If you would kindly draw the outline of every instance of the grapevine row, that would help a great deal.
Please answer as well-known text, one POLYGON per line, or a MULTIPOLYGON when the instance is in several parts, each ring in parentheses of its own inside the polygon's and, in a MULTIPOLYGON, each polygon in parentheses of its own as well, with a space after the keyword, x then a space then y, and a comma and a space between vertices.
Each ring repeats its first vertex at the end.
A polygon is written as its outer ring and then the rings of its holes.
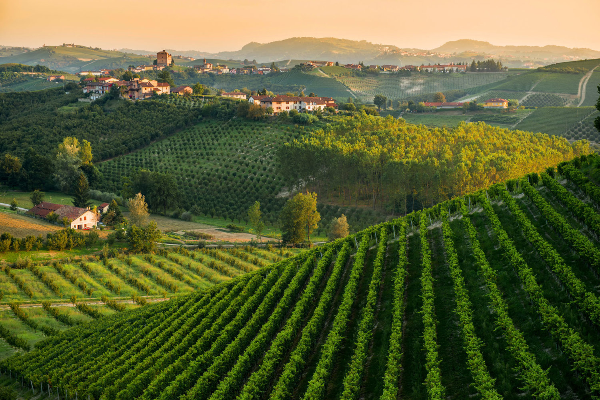
POLYGON ((272 399, 283 400, 290 397, 294 389, 300 374, 305 366, 310 353, 313 349, 316 341, 317 336, 323 328, 326 315, 332 305, 335 293, 342 275, 342 271, 348 260, 351 250, 351 244, 347 241, 338 254, 332 273, 327 282, 327 285, 320 298, 319 302, 310 320, 302 331, 302 335, 298 343, 290 355, 290 359, 283 369, 283 371, 276 383, 270 397, 272 399))
POLYGON ((502 399, 498 392, 494 389, 495 381, 490 375, 481 352, 482 343, 480 338, 476 335, 472 317, 472 306, 458 262, 458 255, 455 248, 453 238, 453 233, 448 221, 448 212, 443 208, 442 213, 443 222, 442 227, 447 262, 449 266, 453 283, 456 305, 456 312, 460 320, 465 350, 467 354, 467 362, 475 383, 475 388, 480 392, 482 399, 491 399, 498 400, 502 399))
POLYGON ((527 195, 548 221, 578 253, 596 268, 600 268, 600 252, 592 243, 588 238, 579 231, 575 229, 540 195, 536 189, 528 183, 526 179, 522 179, 521 184, 523 192, 527 195))
POLYGON ((503 331, 511 353, 517 361, 518 376, 524 383, 523 389, 528 389, 532 392, 532 396, 538 399, 559 400, 560 394, 549 378, 547 372, 538 364, 534 354, 530 350, 522 334, 515 326, 508 313, 508 306, 496 284, 497 278, 496 272, 492 269, 488 262, 485 254, 481 247, 477 236, 477 232, 470 220, 468 210, 462 198, 460 203, 463 225, 469 236, 472 249, 489 291, 489 295, 496 317, 496 323, 503 331))
POLYGON ((73 319, 68 316, 70 315, 60 313, 58 309, 56 307, 52 307, 52 303, 48 301, 43 301, 42 303, 42 307, 53 317, 60 322, 64 324, 69 326, 73 326, 77 324, 73 319))
POLYGON ((211 359, 221 353, 236 337, 243 330, 249 331, 248 325, 254 324, 258 326, 261 322, 261 318, 265 318, 276 303, 278 298, 283 292, 285 287, 294 276, 296 269, 292 263, 288 263, 272 272, 266 280, 271 286, 262 286, 256 295, 241 308, 233 320, 220 331, 211 332, 209 336, 199 341, 181 357, 177 359, 163 370, 149 385, 139 399, 157 399, 164 390, 170 394, 164 397, 181 395, 201 374, 208 365, 211 359), (273 285, 272 279, 281 272, 281 274, 273 285), (218 332, 218 337, 214 340, 209 340, 218 332), (265 296, 265 290, 269 291, 265 296))
POLYGON ((151 290, 149 286, 135 277, 128 273, 127 273, 122 269, 110 262, 109 261, 106 265, 108 269, 115 273, 119 277, 137 289, 146 293, 149 294, 151 290))
POLYGON ((61 298, 63 296, 57 283, 47 274, 42 271, 37 265, 32 265, 27 268, 36 276, 50 289, 57 295, 61 298))
POLYGON ((422 315, 424 327, 424 346, 426 353, 426 361, 425 366, 427 373, 425 381, 429 399, 444 399, 445 389, 441 382, 441 371, 439 365, 436 325, 437 324, 435 315, 434 302, 433 282, 431 256, 431 251, 429 247, 427 236, 428 228, 427 230, 426 214, 422 212, 420 218, 420 238, 421 244, 422 266, 421 286, 423 306, 422 307, 422 315))
POLYGON ((120 311, 124 311, 126 309, 126 305, 124 303, 120 303, 113 299, 111 299, 106 296, 101 296, 101 301, 114 310, 120 312, 120 311))
POLYGON ((567 164, 562 167, 562 172, 568 179, 574 183, 587 195, 598 205, 600 205, 600 188, 590 181, 581 171, 570 164, 567 164))
POLYGON ((402 354, 402 329, 405 305, 404 297, 405 287, 405 280, 407 273, 406 268, 408 264, 407 253, 407 239, 406 235, 407 223, 406 219, 400 220, 399 243, 399 259, 396 274, 394 278, 394 288, 392 326, 388 356, 384 378, 384 389, 380 400, 395 400, 398 396, 399 386, 398 384, 400 375, 402 354))
POLYGON ((14 314, 24 323, 36 331, 39 330, 43 332, 47 336, 51 336, 55 335, 59 333, 59 331, 50 327, 43 325, 38 324, 38 323, 30 318, 20 307, 17 303, 10 303, 9 305, 14 314))
POLYGON ((35 295, 34 294, 31 288, 27 285, 25 281, 15 274, 10 267, 6 266, 4 269, 5 273, 9 276, 26 295, 31 298, 35 295))
POLYGON ((247 370, 252 367, 266 346, 270 346, 263 358, 259 369, 250 376, 238 398, 246 400, 255 399, 264 391, 272 376, 284 356, 292 345, 294 339, 302 328, 302 323, 318 295, 319 286, 331 263, 336 246, 330 246, 318 263, 308 284, 293 310, 284 327, 280 330, 272 341, 270 333, 279 327, 275 324, 272 329, 261 332, 249 347, 252 351, 247 351, 238 360, 236 365, 211 396, 212 399, 219 399, 233 393, 242 383, 247 370))
POLYGON ((97 310, 91 307, 86 303, 85 302, 81 302, 76 304, 77 309, 83 313, 93 318, 93 319, 97 319, 102 317, 102 314, 97 310))
POLYGON ((489 201, 481 194, 480 200, 486 213, 492 224, 493 229, 505 253, 506 257, 517 272, 526 291, 535 305, 544 323, 566 351, 567 355, 573 360, 575 367, 586 379, 592 391, 596 392, 600 391, 600 366, 599 361, 594 354, 594 348, 583 340, 578 333, 567 325, 554 306, 550 305, 544 296, 541 288, 537 282, 532 271, 515 248, 512 241, 502 226, 489 201))
POLYGON ((85 293, 89 296, 92 296, 94 290, 92 288, 88 288, 87 284, 83 280, 79 280, 75 275, 66 269, 63 265, 56 261, 51 264, 59 273, 67 279, 73 284, 77 286, 85 293))
MULTIPOLYGON (((228 344, 223 342, 215 343, 208 352, 204 353, 196 360, 166 388, 160 394, 159 399, 171 399, 183 395, 189 389, 184 398, 202 394, 206 397, 213 390, 217 380, 227 371, 248 346, 254 336, 258 334, 262 327, 267 323, 267 319, 277 318, 278 319, 287 313, 303 283, 312 269, 314 263, 311 255, 302 265, 284 291, 275 308, 271 309, 278 299, 273 297, 264 302, 254 314, 251 319, 238 333, 234 340, 228 344), (222 351, 217 351, 219 346, 222 351), (188 385, 192 385, 191 390, 188 385)), ((295 269, 293 264, 285 269, 295 269)), ((269 293, 274 295, 274 291, 269 293)))
POLYGON ((331 329, 324 344, 319 361, 310 381, 306 392, 303 397, 304 400, 321 400, 325 398, 325 389, 334 366, 334 361, 344 337, 347 332, 347 327, 349 322, 351 309, 356 297, 359 281, 364 268, 364 264, 369 244, 369 236, 368 232, 364 232, 359 246, 354 258, 354 262, 350 275, 349 280, 344 291, 343 298, 336 315, 331 329))
POLYGON ((585 284, 577 277, 559 254, 538 232, 529 219, 519 207, 513 197, 505 190, 501 188, 500 193, 505 203, 511 212, 515 217, 528 241, 533 244, 537 251, 551 268, 554 273, 558 275, 562 283, 564 283, 577 304, 589 317, 595 324, 600 324, 600 302, 596 295, 586 290, 585 284))
POLYGON ((583 222, 600 236, 600 216, 594 209, 594 208, 580 200, 546 173, 542 173, 541 175, 544 185, 564 204, 583 222))
POLYGON ((117 394, 117 398, 135 398, 141 395, 146 388, 158 381, 152 381, 162 370, 161 379, 165 377, 170 382, 178 372, 172 366, 184 357, 191 357, 192 353, 196 355, 204 351, 227 329, 235 331, 237 322, 258 306, 258 302, 262 299, 275 283, 279 277, 279 269, 276 269, 263 278, 260 274, 256 276, 263 282, 254 293, 250 292, 256 282, 251 282, 245 287, 244 291, 218 319, 205 331, 203 327, 182 338, 176 338, 178 342, 177 346, 165 347, 163 351, 158 352, 159 360, 151 360, 151 365, 147 367, 145 371, 141 372, 131 380, 127 387, 117 394), (247 299, 250 293, 251 297, 247 299), (166 370, 170 372, 165 374, 166 370))

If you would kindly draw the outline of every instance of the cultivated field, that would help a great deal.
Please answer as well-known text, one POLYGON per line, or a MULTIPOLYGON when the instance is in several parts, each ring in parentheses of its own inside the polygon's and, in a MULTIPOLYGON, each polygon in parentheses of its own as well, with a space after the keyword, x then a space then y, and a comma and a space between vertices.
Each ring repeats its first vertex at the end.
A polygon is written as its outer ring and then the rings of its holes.
MULTIPOLYGON (((69 258, 28 264, 25 268, 10 268, 11 263, 0 264, 0 336, 6 339, 12 336, 25 340, 20 349, 30 347, 47 336, 53 336, 69 327, 93 320, 103 316, 136 308, 141 304, 158 301, 209 288, 284 259, 296 253, 296 250, 244 247, 245 248, 161 251, 160 255, 128 256, 102 260, 92 257, 73 259, 69 258), (19 315, 13 304, 18 304, 25 317, 19 315), (4 327, 9 334, 2 333, 4 327)), ((4 341, 0 341, 0 359, 17 351, 4 341)))
POLYGON ((22 238, 30 235, 35 236, 41 235, 45 237, 47 233, 63 229, 60 226, 54 225, 42 220, 36 219, 15 213, 11 212, 0 212, 0 233, 6 232, 17 238, 22 238))
MULTIPOLYGON (((30 353, 5 360, 2 366, 39 389, 51 381, 55 390, 84 398, 195 399, 331 399, 338 398, 389 399, 472 398, 508 399, 539 398, 590 398, 600 393, 600 366, 595 355, 600 345, 600 302, 596 294, 600 279, 596 272, 600 266, 600 187, 573 165, 566 165, 556 180, 543 173, 539 185, 532 176, 509 183, 510 193, 502 184, 488 191, 453 200, 367 230, 189 296, 108 317, 50 339, 30 353)), ((579 160, 587 172, 600 168, 600 159, 593 166, 579 160)))
POLYGON ((568 108, 546 107, 537 109, 517 125, 516 129, 526 131, 547 133, 548 134, 566 137, 565 134, 572 128, 585 118, 596 111, 593 107, 568 108))

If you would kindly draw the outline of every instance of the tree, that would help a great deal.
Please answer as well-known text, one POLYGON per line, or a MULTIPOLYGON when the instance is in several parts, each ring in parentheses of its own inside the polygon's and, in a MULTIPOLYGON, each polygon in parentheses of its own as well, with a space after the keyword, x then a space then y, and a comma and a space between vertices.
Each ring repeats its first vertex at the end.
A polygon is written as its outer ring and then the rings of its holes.
POLYGON ((264 224, 262 220, 262 214, 260 208, 260 202, 256 201, 248 210, 248 219, 250 224, 254 229, 259 240, 261 239, 261 234, 264 228, 264 224))
POLYGON ((86 140, 83 140, 83 142, 79 152, 79 156, 83 165, 87 165, 91 164, 93 156, 92 154, 92 150, 90 142, 86 140))
POLYGON ((10 208, 12 211, 16 211, 18 207, 18 204, 15 198, 13 198, 10 204, 10 208))
POLYGON ((193 93, 196 95, 200 95, 204 94, 204 86, 198 82, 193 87, 193 93))
POLYGON ((171 87, 175 86, 175 84, 173 78, 172 79, 170 72, 166 69, 164 69, 158 73, 157 77, 158 81, 164 83, 168 83, 171 87))
POLYGON ((310 234, 316 229, 321 218, 319 213, 316 208, 317 201, 317 197, 316 193, 299 193, 291 199, 286 202, 281 214, 283 229, 282 239, 284 243, 300 243, 303 239, 305 234, 307 239, 310 243, 310 234))
POLYGON ((145 170, 141 170, 131 177, 130 181, 126 182, 123 188, 123 196, 127 198, 133 198, 138 192, 143 194, 150 210, 155 210, 162 209, 164 214, 170 208, 175 207, 178 203, 179 192, 174 179, 171 175, 145 170))
POLYGON ((347 237, 349 234, 349 225, 347 221, 347 217, 343 214, 338 218, 334 218, 331 225, 329 235, 330 239, 335 239, 347 237))
POLYGON ((142 226, 146 226, 149 215, 148 211, 148 207, 145 201, 145 197, 139 192, 134 198, 129 199, 127 203, 130 214, 130 220, 133 225, 142 226))
POLYGON ((380 111, 382 107, 385 109, 387 102, 387 97, 386 97, 382 95, 375 95, 373 102, 377 106, 380 111))
POLYGON ((131 81, 133 78, 133 73, 130 71, 125 71, 121 77, 121 80, 126 81, 131 81))
POLYGON ((108 209, 104 216, 103 215, 102 221, 107 225, 115 225, 119 224, 123 222, 123 216, 121 211, 116 201, 113 199, 109 205, 108 209))
POLYGON ((84 173, 80 171, 80 173, 74 193, 73 198, 73 205, 76 207, 86 208, 89 207, 90 203, 89 186, 88 181, 84 173))
POLYGON ((36 189, 31 193, 30 198, 33 205, 36 206, 44 201, 45 195, 45 193, 40 191, 36 189))
POLYGON ((66 137, 60 145, 59 144, 55 165, 55 177, 58 184, 62 191, 66 192, 70 192, 80 174, 79 168, 82 163, 80 156, 80 149, 78 140, 73 137, 66 137))
POLYGON ((442 92, 438 92, 434 94, 434 96, 433 101, 442 103, 446 102, 446 100, 445 96, 442 92))
POLYGON ((0 179, 5 181, 11 186, 16 186, 19 182, 19 176, 22 168, 22 164, 19 158, 11 155, 7 153, 4 157, 0 163, 0 179))
POLYGON ((130 251, 138 253, 142 252, 147 253, 154 251, 156 247, 156 241, 160 239, 161 233, 157 227, 156 222, 152 221, 144 228, 142 228, 135 225, 131 226, 127 231, 127 239, 129 243, 129 247, 130 251))

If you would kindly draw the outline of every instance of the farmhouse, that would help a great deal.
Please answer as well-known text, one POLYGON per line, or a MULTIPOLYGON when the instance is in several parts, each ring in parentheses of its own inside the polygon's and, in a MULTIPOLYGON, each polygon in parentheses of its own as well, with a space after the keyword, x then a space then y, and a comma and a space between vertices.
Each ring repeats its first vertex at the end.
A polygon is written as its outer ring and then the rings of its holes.
POLYGON ((163 67, 172 65, 173 61, 172 60, 172 56, 164 50, 162 51, 157 53, 157 60, 156 65, 159 66, 163 66, 163 67))
POLYGON ((70 227, 74 229, 81 229, 86 230, 97 226, 98 220, 98 216, 88 208, 81 208, 72 206, 55 204, 46 202, 42 202, 26 212, 28 213, 41 218, 48 218, 49 213, 53 213, 57 215, 59 220, 66 218, 70 223, 70 227))
POLYGON ((362 66, 359 64, 347 64, 343 66, 343 67, 347 69, 360 70, 362 69, 362 66))
POLYGON ((107 211, 108 213, 109 203, 102 203, 101 205, 97 207, 98 212, 102 213, 100 214, 105 214, 107 211))
POLYGON ((301 111, 313 111, 318 109, 322 110, 327 107, 331 106, 336 107, 335 102, 332 98, 322 97, 307 97, 285 96, 277 96, 273 97, 261 96, 251 96, 249 101, 255 104, 260 100, 260 106, 264 108, 273 107, 273 113, 276 114, 284 111, 288 112, 292 110, 301 111), (258 101, 257 97, 262 97, 258 101))
POLYGON ((256 105, 260 105, 262 100, 269 97, 270 99, 270 96, 264 95, 253 95, 248 98, 248 100, 249 102, 254 104, 256 105))
POLYGON ((451 72, 467 72, 467 65, 449 64, 445 65, 426 65, 428 66, 422 65, 420 68, 421 71, 432 72, 442 72, 446 73, 451 72))
POLYGON ((172 89, 171 88, 171 93, 179 95, 183 95, 190 94, 190 96, 193 92, 193 89, 189 86, 179 86, 179 87, 172 89))
POLYGON ((461 108, 463 107, 464 103, 460 102, 424 102, 423 105, 427 107, 435 107, 439 109, 446 109, 461 108))
POLYGON ((508 108, 508 100, 499 98, 494 98, 487 100, 483 103, 483 107, 486 108, 508 108))
POLYGON ((246 98, 246 94, 241 92, 225 92, 220 95, 223 97, 225 97, 237 99, 241 99, 245 100, 246 98))
POLYGON ((150 80, 146 79, 142 80, 135 78, 126 85, 128 89, 128 97, 133 100, 140 100, 147 99, 152 97, 155 92, 157 95, 166 94, 170 94, 170 86, 168 83, 158 82, 155 80, 150 80))
POLYGON ((382 65, 381 68, 382 71, 387 72, 395 72, 399 71, 399 67, 396 65, 382 65))

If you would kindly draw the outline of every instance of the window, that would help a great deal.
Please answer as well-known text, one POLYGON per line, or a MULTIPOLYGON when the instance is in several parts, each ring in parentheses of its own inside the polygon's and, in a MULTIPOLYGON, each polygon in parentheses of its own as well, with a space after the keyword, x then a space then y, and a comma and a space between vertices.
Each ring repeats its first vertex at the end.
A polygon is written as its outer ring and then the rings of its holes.
POLYGON ((84 216, 84 220, 87 220, 87 218, 88 217, 84 216))

